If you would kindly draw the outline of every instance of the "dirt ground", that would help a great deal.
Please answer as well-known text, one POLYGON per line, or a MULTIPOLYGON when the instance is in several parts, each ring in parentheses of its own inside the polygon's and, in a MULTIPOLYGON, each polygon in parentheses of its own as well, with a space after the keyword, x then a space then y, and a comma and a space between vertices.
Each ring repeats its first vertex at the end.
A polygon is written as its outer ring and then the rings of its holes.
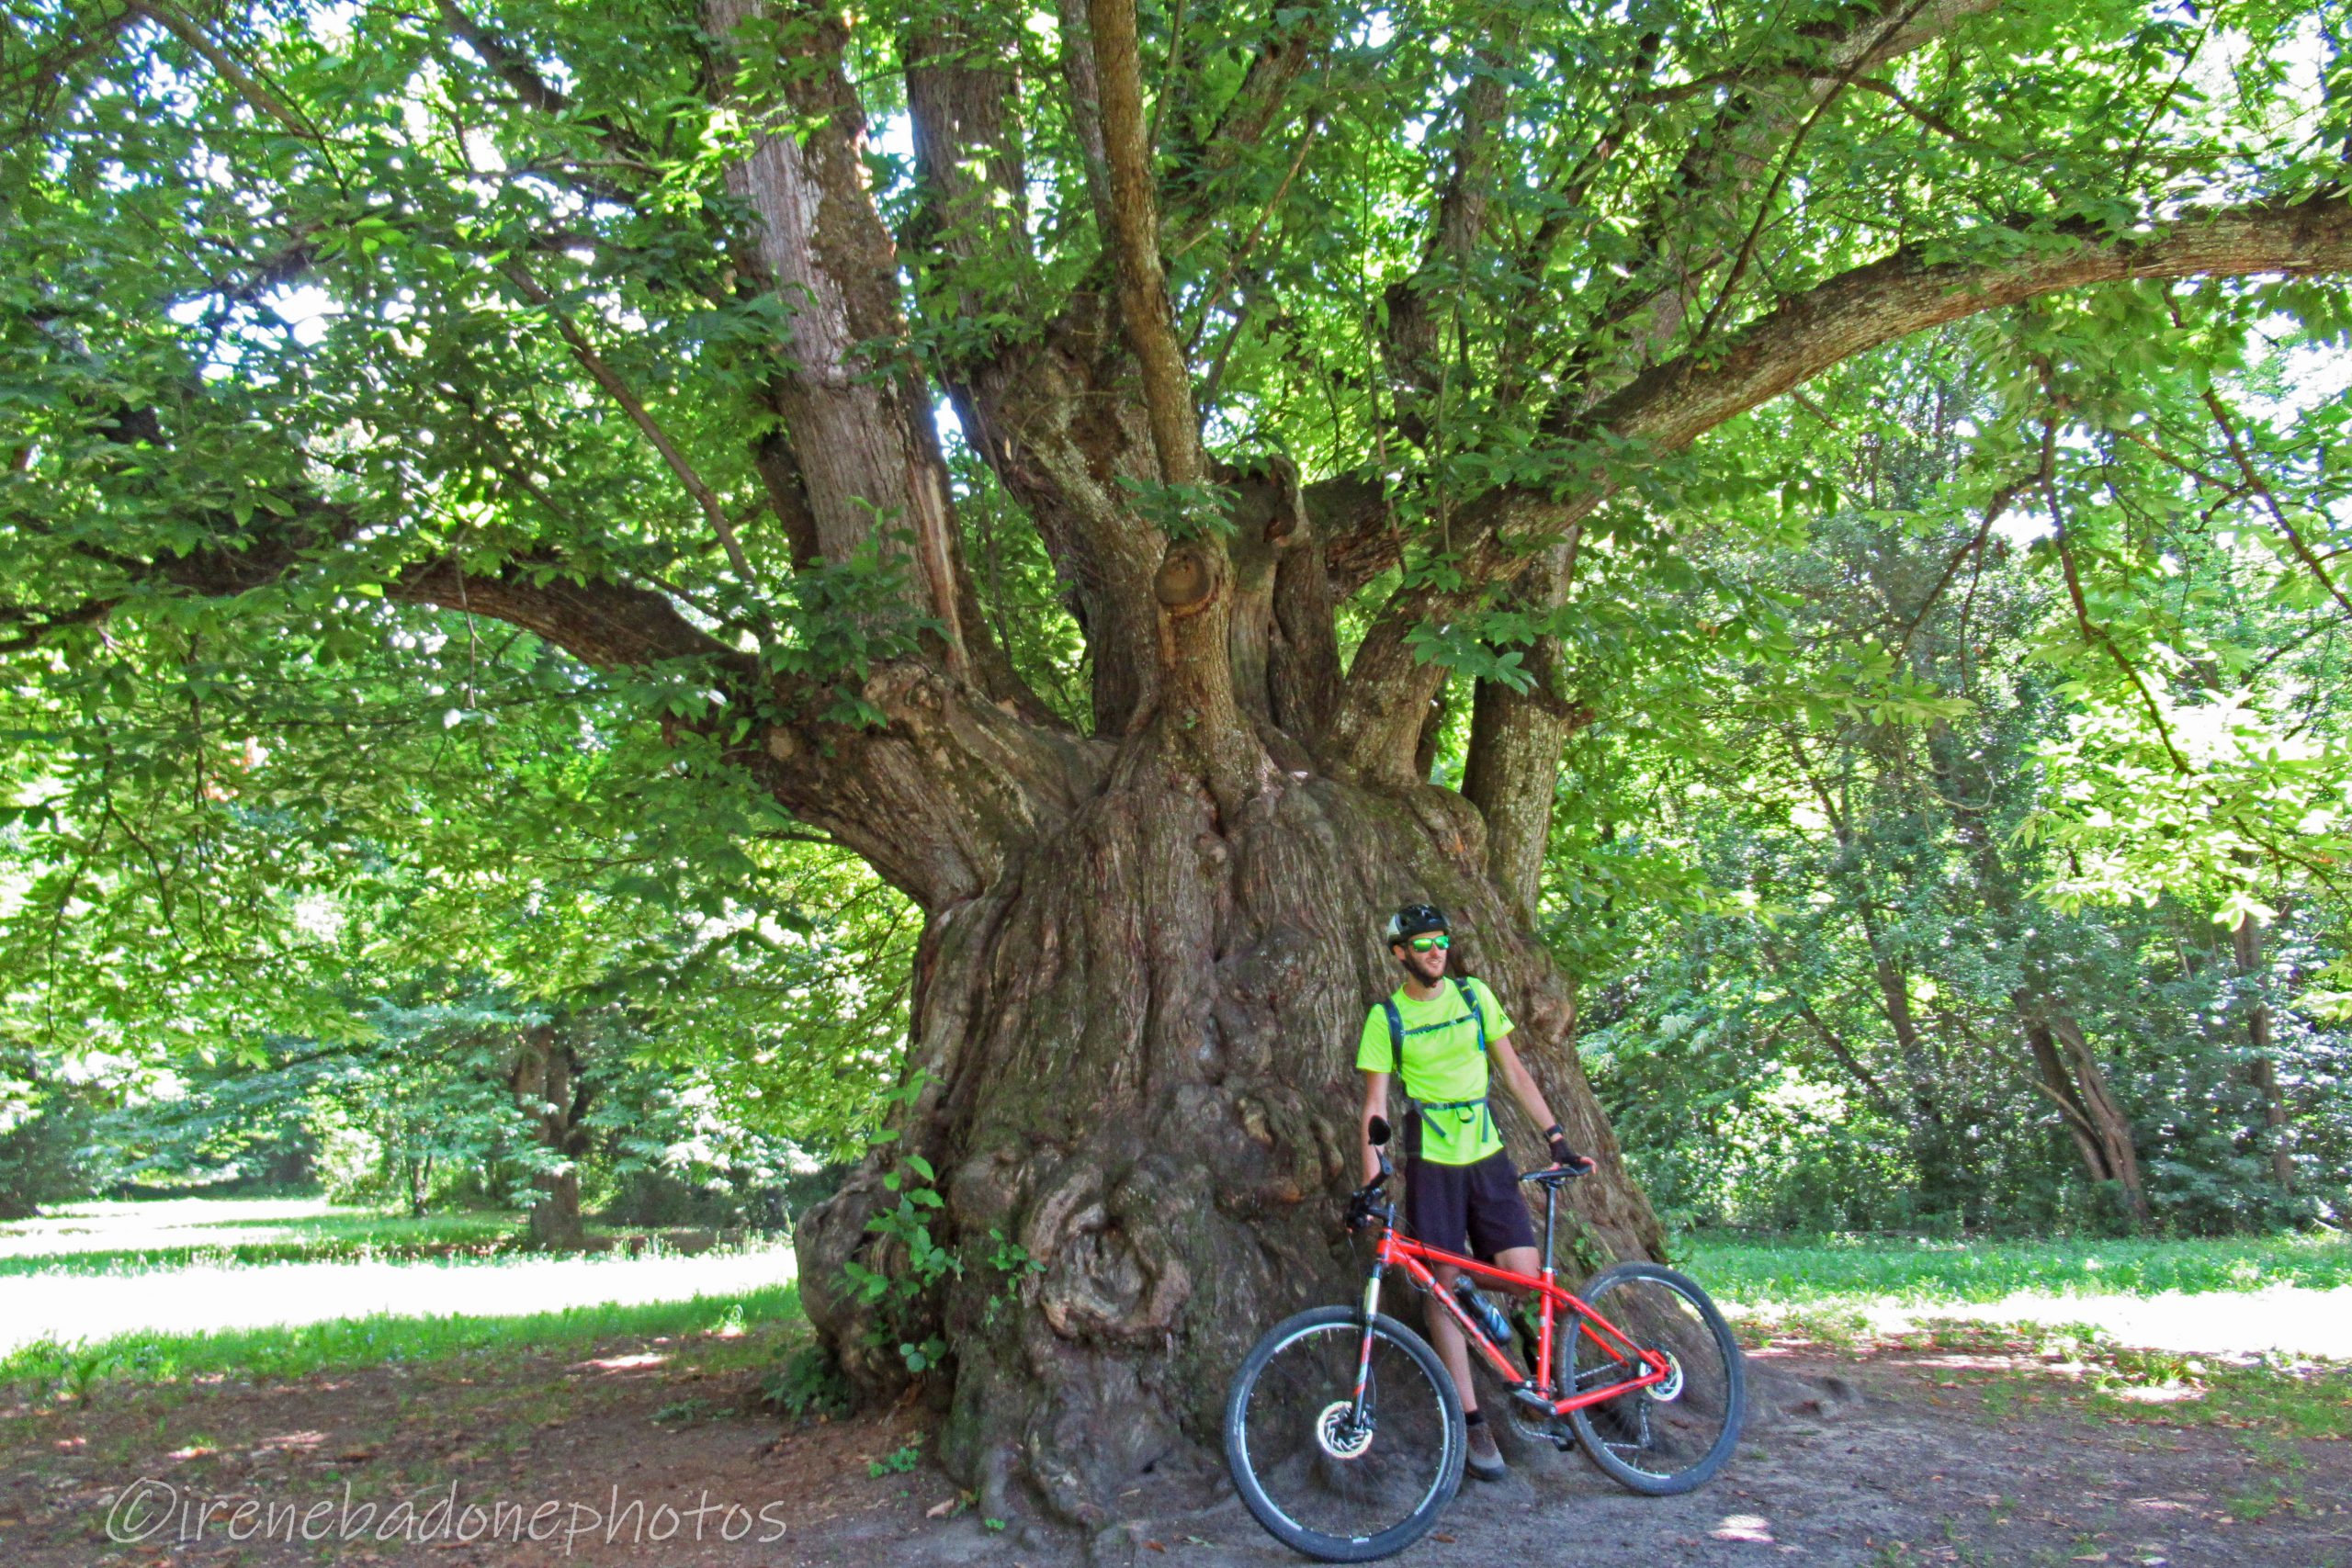
MULTIPOLYGON (((583 1359, 518 1358, 492 1374, 477 1365, 389 1367, 275 1385, 98 1390, 90 1405, 0 1410, 0 1561, 16 1568, 366 1563, 556 1568, 559 1564, 879 1565, 1181 1563, 1204 1568, 1300 1562, 1263 1535, 1212 1475, 1176 1479, 1127 1503, 1136 1518, 1094 1539, 980 1520, 949 1481, 920 1459, 928 1418, 913 1407, 836 1422, 787 1423, 741 1410, 741 1367, 704 1366, 708 1342, 608 1343, 583 1359)), ((1800 1348, 1768 1349, 1753 1361, 1766 1410, 1724 1475, 1694 1495, 1659 1500, 1625 1495, 1573 1455, 1524 1456, 1510 1481, 1465 1488, 1435 1533, 1396 1561, 1438 1568, 1569 1564, 2115 1563, 2352 1568, 2352 1445, 2139 1421, 2097 1425, 2070 1404, 2019 1407, 2017 1380, 2040 1371, 1965 1356, 1891 1350, 1854 1357, 1800 1348)))

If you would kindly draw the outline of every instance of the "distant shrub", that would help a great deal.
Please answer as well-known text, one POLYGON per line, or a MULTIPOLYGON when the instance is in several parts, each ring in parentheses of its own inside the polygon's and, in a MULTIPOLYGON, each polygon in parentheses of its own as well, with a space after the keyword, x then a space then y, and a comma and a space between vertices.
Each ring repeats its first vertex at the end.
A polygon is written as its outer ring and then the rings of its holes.
POLYGON ((51 1095, 8 1124, 0 1117, 0 1221, 30 1218, 43 1206, 91 1196, 91 1174, 83 1156, 95 1113, 78 1096, 51 1095))

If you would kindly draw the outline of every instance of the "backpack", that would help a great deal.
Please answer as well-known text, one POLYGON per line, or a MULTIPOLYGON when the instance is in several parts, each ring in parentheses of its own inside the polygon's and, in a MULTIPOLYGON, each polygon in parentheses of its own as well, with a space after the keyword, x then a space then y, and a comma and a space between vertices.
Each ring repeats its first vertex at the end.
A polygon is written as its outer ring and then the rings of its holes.
MULTIPOLYGON (((1485 1096, 1467 1100, 1423 1104, 1407 1093, 1406 1101, 1408 1108, 1406 1147, 1417 1156, 1420 1147, 1420 1122, 1425 1111, 1473 1112, 1491 1131, 1490 1112, 1485 1096)), ((1402 1045, 1407 1033, 1419 1033, 1453 1026, 1462 1021, 1457 1018, 1408 1031, 1403 1025, 1400 1012, 1392 997, 1384 997, 1381 1004, 1387 1017, 1392 1044, 1392 1073, 1402 1091, 1402 1045)), ((1478 1048, 1482 1056, 1487 1053, 1487 1040, 1483 1010, 1473 987, 1461 976, 1451 976, 1476 1025, 1478 1048)))

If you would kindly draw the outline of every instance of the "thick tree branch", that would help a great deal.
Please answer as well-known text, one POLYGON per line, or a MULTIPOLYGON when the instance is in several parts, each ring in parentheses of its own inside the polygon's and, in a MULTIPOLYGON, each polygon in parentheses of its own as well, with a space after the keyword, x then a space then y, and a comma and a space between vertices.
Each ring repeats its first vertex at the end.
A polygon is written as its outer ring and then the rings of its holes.
POLYGON ((1291 93, 1329 42, 1332 7, 1317 0, 1303 7, 1276 6, 1276 26, 1254 57, 1241 85, 1223 108, 1216 125, 1193 156, 1179 156, 1180 170, 1170 187, 1168 242, 1179 255, 1204 238, 1217 223, 1217 215, 1207 197, 1219 179, 1251 157, 1289 113, 1291 93), (1295 18, 1283 26, 1284 16, 1295 18))
POLYGON ((1988 232, 2034 238, 2037 249, 1983 262, 1933 261, 1916 245, 1786 298, 1702 361, 1687 355, 1654 368, 1595 407, 1578 425, 1588 431, 1609 430, 1662 451, 1676 449, 1724 420, 1767 400, 1851 356, 1911 333, 2047 293, 2105 282, 2260 274, 2307 276, 2352 270, 2352 202, 2332 198, 2292 204, 2258 203, 2186 213, 2161 229, 2115 238, 2085 222, 2018 219, 1988 232), (2063 250, 2047 243, 2061 236, 2076 242, 2063 250))
POLYGON ((1157 189, 1145 125, 1134 0, 1088 0, 1088 15, 1101 90, 1100 111, 1110 186, 1108 206, 1116 248, 1114 265, 1122 323, 1139 368, 1143 396, 1165 484, 1196 485, 1204 473, 1187 365, 1172 321, 1160 248, 1157 189))
POLYGON ((1450 170, 1437 204, 1435 220, 1414 274, 1385 290, 1387 326, 1384 352, 1401 411, 1399 423, 1411 439, 1425 446, 1445 417, 1446 374, 1441 363, 1439 318, 1434 308, 1442 295, 1457 292, 1486 229, 1492 189, 1498 125, 1505 111, 1504 63, 1518 39, 1515 26, 1475 49, 1469 81, 1459 95, 1450 170))
MULTIPOLYGON (((1654 459, 1680 449, 1712 428, 1792 389, 1838 363, 1906 335, 2041 295, 2104 282, 2259 274, 2302 276, 2352 271, 2352 203, 2339 197, 2291 204, 2263 203, 2187 213, 2160 231, 2114 237, 2086 223, 2021 218, 1975 237, 1985 261, 1935 260, 1914 245, 1786 298, 1702 359, 1685 355, 1651 368, 1577 418, 1563 417, 1549 433, 1570 446, 1597 454, 1605 443, 1654 459), (2048 243, 2052 234, 2075 242, 2062 248, 2048 243)), ((1413 726, 1442 672, 1418 663, 1407 637, 1414 626, 1470 613, 1489 586, 1517 575, 1536 541, 1563 535, 1611 492, 1616 483, 1596 465, 1559 500, 1521 491, 1493 491, 1454 530, 1457 551, 1468 545, 1464 588, 1405 588, 1393 597, 1359 648, 1332 737, 1337 761, 1371 778, 1409 778, 1413 726)))
POLYGON ((721 61, 748 39, 783 40, 787 53, 775 101, 743 97, 734 71, 721 69, 720 101, 755 125, 748 152, 726 169, 727 186, 754 214, 753 259, 763 277, 791 310, 790 361, 775 383, 818 546, 828 562, 845 562, 871 547, 907 564, 914 603, 940 626, 938 653, 952 672, 977 675, 970 650, 985 626, 968 626, 959 584, 957 536, 944 464, 939 460, 926 393, 903 355, 907 331, 899 310, 898 257, 866 181, 864 112, 842 71, 846 30, 831 16, 797 12, 792 28, 764 28, 772 13, 763 0, 707 0, 703 16, 721 61))
MULTIPOLYGON (((1629 370, 1666 351, 1688 317, 1696 287, 1724 264, 1726 252, 1718 245, 1682 254, 1672 254, 1675 235, 1711 225, 1701 220, 1713 212, 1725 223, 1771 164, 1771 151, 1804 128, 1852 78, 1923 47, 1973 17, 1998 8, 2003 0, 1927 0, 1892 19, 1879 3, 1856 4, 1837 17, 1797 28, 1787 52, 1775 61, 1743 64, 1724 74, 1740 84, 1706 126, 1694 133, 1679 164, 1636 228, 1623 283, 1590 302, 1589 340, 1600 341, 1613 328, 1646 316, 1645 329, 1616 352, 1618 360, 1629 370)), ((1590 398, 1600 396, 1615 376, 1608 358, 1581 354, 1571 370, 1590 398)))

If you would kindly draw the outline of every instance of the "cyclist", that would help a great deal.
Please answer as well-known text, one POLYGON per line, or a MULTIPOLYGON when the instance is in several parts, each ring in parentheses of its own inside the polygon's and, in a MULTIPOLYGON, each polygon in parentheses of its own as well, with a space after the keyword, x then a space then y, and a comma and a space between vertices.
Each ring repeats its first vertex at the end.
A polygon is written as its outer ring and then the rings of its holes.
MULTIPOLYGON (((1435 906, 1418 902, 1396 910, 1384 929, 1392 954, 1407 973, 1403 985, 1367 1013, 1356 1064, 1366 1077, 1362 1119, 1365 1181, 1378 1175, 1379 1150, 1373 1141, 1374 1123, 1385 1124, 1391 1073, 1401 1076, 1408 1108, 1403 1140, 1405 1188, 1402 1208, 1406 1227, 1426 1246, 1478 1258, 1516 1272, 1534 1274, 1542 1268, 1532 1223, 1488 1106, 1490 1078, 1496 1067, 1519 1104, 1545 1132, 1554 1164, 1588 1172, 1594 1162, 1573 1153, 1537 1086, 1510 1043, 1513 1024, 1488 986, 1476 978, 1448 976, 1450 937, 1448 918, 1435 906)), ((1427 1306, 1431 1342, 1456 1382, 1468 1425, 1467 1470, 1479 1480, 1498 1481, 1508 1472, 1473 1388, 1466 1342, 1450 1313, 1433 1297, 1427 1306)), ((1439 1265, 1432 1269, 1442 1289, 1454 1290, 1460 1270, 1439 1265)))

